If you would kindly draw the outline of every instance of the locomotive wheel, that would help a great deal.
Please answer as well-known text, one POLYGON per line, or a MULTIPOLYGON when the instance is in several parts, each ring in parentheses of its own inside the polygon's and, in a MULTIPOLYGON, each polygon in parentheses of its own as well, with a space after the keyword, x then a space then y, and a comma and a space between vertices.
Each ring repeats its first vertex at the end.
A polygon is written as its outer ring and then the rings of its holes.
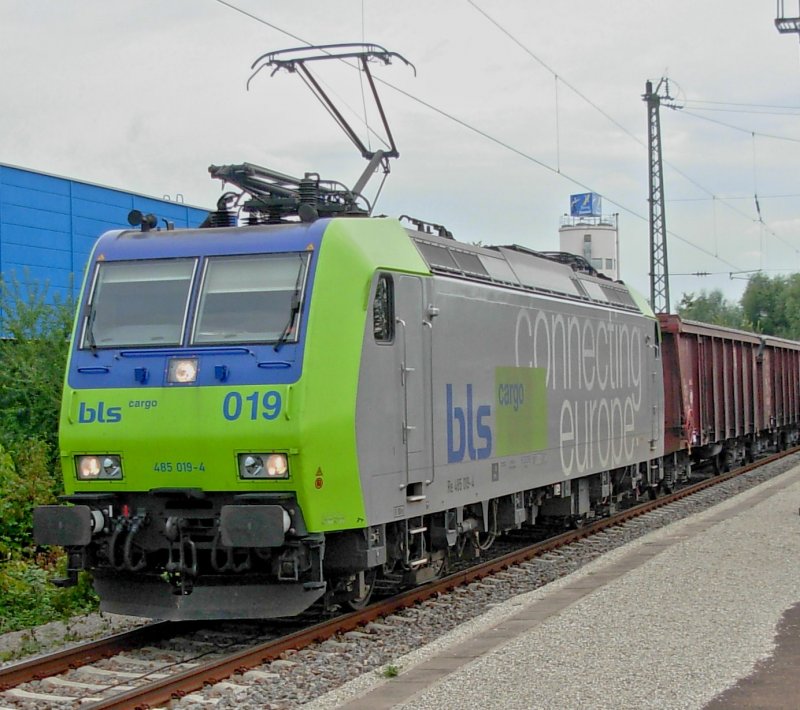
POLYGON ((368 604, 370 600, 375 587, 375 583, 377 576, 377 569, 373 568, 364 572, 364 585, 365 589, 364 593, 360 596, 349 599, 345 602, 346 606, 355 611, 362 609, 368 604))
POLYGON ((432 561, 431 566, 435 571, 435 578, 440 578, 444 576, 447 572, 449 568, 448 559, 446 554, 442 554, 440 558, 432 561))
POLYGON ((587 519, 585 514, 571 516, 569 522, 564 526, 568 529, 579 529, 584 527, 587 522, 587 519))

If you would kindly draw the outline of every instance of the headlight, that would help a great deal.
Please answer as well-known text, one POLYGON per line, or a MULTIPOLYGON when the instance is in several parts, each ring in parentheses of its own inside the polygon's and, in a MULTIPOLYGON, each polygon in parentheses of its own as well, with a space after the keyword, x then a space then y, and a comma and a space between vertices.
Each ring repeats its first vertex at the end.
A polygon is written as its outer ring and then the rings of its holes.
POLYGON ((238 458, 239 468, 239 476, 243 479, 283 479, 288 478, 288 462, 286 454, 282 453, 252 453, 250 454, 240 454, 238 458))
POLYGON ((79 480, 117 480, 122 479, 121 457, 116 455, 86 455, 76 457, 76 466, 77 476, 79 480))
POLYGON ((196 381, 198 369, 198 360, 195 358, 171 358, 168 364, 168 376, 167 378, 169 383, 186 384, 193 383, 196 381))

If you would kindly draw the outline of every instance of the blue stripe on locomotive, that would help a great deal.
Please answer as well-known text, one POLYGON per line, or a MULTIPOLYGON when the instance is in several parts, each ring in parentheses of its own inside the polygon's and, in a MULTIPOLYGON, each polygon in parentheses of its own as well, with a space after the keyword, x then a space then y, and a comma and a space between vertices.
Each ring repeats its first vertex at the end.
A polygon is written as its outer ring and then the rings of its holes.
POLYGON ((310 299, 316 269, 317 257, 311 257, 301 317, 301 332, 297 343, 287 342, 276 352, 272 344, 239 346, 159 347, 136 347, 97 349, 94 353, 78 348, 94 265, 97 259, 107 261, 297 252, 311 251, 313 256, 319 253, 323 234, 330 220, 322 219, 310 224, 283 225, 214 229, 149 232, 115 231, 106 233, 96 243, 81 300, 68 376, 68 385, 76 389, 103 389, 164 386, 167 361, 172 356, 186 357, 196 354, 200 360, 196 386, 236 386, 262 383, 285 384, 296 382, 301 374, 310 299), (137 369, 141 378, 142 369, 147 370, 146 382, 137 381, 137 369), (223 367, 228 369, 222 380, 219 370, 223 367))

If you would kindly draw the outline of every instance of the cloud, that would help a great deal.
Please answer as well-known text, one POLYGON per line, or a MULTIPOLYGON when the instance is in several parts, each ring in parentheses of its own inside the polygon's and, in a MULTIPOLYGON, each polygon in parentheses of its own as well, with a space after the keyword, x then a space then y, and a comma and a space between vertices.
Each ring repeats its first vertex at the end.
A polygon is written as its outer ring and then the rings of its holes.
MULTIPOLYGON (((523 49, 467 2, 306 0, 301 17, 294 4, 235 0, 234 4, 276 26, 317 42, 374 41, 403 54, 417 66, 417 77, 400 63, 374 67, 374 74, 558 171, 542 167, 383 85, 378 85, 402 157, 393 166, 378 208, 395 214, 409 213, 452 226, 464 241, 517 241, 534 248, 556 248, 559 217, 567 209, 569 193, 583 191, 569 177, 604 194, 607 209, 620 212, 623 277, 648 293, 647 158, 647 110, 641 98, 647 78, 657 80, 666 69, 687 98, 759 104, 795 105, 799 78, 795 42, 773 30, 772 6, 740 0, 702 4, 687 0, 660 3, 623 0, 610 5, 580 0, 570 3, 513 3, 476 0, 476 4, 524 45, 523 49), (623 126, 613 124, 571 86, 623 126)), ((298 45, 296 41, 219 3, 178 0, 100 1, 4 0, 0 40, 0 81, 6 100, 0 118, 0 161, 155 195, 182 193, 189 204, 214 205, 221 186, 208 178, 207 165, 251 161, 299 176, 309 169, 351 185, 362 171, 365 162, 295 75, 261 73, 246 92, 251 61, 267 51, 298 45)), ((679 171, 665 167, 665 197, 708 201, 668 201, 667 226, 681 238, 669 240, 670 267, 676 274, 697 271, 724 272, 757 259, 766 268, 796 268, 800 229, 794 200, 768 196, 800 193, 796 167, 800 144, 753 135, 666 109, 662 113, 664 159, 679 171), (712 199, 756 194, 772 234, 755 223, 753 201, 712 199)), ((706 112, 702 115, 765 133, 793 136, 796 117, 706 112)), ((353 106, 346 114, 360 130, 361 87, 353 70, 326 66, 328 86, 353 106)), ((711 277, 676 277, 671 291, 714 287, 711 277)), ((719 275, 727 297, 738 297, 744 284, 719 275)))

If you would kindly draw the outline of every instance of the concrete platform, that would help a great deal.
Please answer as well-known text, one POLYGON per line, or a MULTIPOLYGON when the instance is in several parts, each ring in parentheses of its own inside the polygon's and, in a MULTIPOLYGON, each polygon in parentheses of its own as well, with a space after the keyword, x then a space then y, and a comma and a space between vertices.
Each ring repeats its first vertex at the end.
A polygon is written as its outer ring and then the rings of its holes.
POLYGON ((700 708, 777 708, 800 710, 800 473, 799 467, 713 508, 648 535, 539 590, 511 599, 426 647, 396 661, 401 674, 388 681, 374 675, 365 676, 305 706, 313 710, 344 707, 348 710, 482 708, 524 709, 543 708, 700 708))

